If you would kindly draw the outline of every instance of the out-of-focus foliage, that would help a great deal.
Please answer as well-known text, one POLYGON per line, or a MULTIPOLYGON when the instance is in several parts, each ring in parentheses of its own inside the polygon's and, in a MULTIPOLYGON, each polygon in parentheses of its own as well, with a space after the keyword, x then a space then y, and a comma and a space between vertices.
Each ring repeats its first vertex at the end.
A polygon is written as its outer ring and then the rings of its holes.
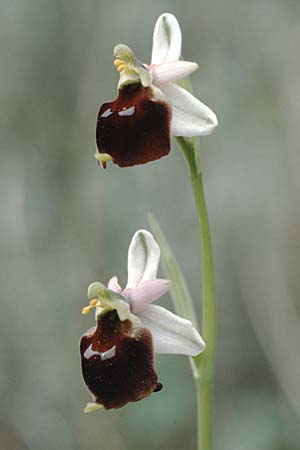
POLYGON ((152 31, 157 16, 164 11, 173 12, 179 19, 184 35, 183 52, 186 59, 199 62, 200 71, 193 76, 194 92, 218 113, 220 126, 212 136, 201 141, 205 185, 212 229, 216 271, 219 324, 216 388, 216 450, 299 450, 300 380, 299 344, 300 190, 300 128, 298 124, 300 113, 300 4, 298 0, 210 1, 88 1, 1 0, 0 28, 1 263, 0 272, 2 307, 0 318, 0 391, 1 395, 0 446, 6 450, 70 450, 193 449, 195 445, 195 406, 193 385, 187 358, 166 356, 157 358, 157 367, 165 389, 144 401, 116 411, 83 415, 82 410, 89 397, 81 379, 78 346, 79 335, 91 326, 91 317, 81 317, 81 308, 86 302, 86 288, 91 281, 105 281, 115 272, 124 284, 126 255, 129 240, 136 229, 147 226, 147 212, 152 211, 160 222, 187 278, 192 297, 200 303, 199 249, 196 218, 185 165, 174 143, 170 156, 152 164, 125 170, 109 164, 105 172, 94 162, 96 117, 99 105, 116 97, 117 74, 113 66, 112 48, 120 41, 130 45, 138 57, 146 62, 150 60, 152 31))

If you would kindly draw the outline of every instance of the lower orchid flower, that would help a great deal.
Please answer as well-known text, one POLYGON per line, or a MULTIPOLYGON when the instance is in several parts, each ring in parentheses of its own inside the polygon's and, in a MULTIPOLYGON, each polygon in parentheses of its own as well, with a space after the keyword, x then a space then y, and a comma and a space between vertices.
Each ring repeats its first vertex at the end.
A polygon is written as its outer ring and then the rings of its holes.
POLYGON ((118 86, 119 92, 117 99, 101 106, 98 116, 96 136, 98 151, 96 158, 102 167, 106 167, 106 163, 110 160, 122 167, 126 167, 141 164, 161 158, 169 153, 171 133, 176 136, 190 137, 210 134, 218 123, 216 116, 213 111, 186 90, 174 83, 191 74, 198 69, 197 63, 180 60, 182 39, 179 25, 176 18, 171 14, 162 14, 158 19, 155 26, 153 37, 152 59, 150 65, 141 63, 134 55, 130 48, 122 44, 117 45, 114 50, 115 65, 120 73, 120 78, 118 86))
POLYGON ((96 326, 87 331, 81 338, 80 343, 83 376, 85 383, 93 398, 93 402, 87 404, 84 412, 90 412, 103 407, 106 409, 119 408, 130 402, 138 401, 161 389, 163 385, 158 382, 158 377, 154 368, 154 353, 179 354, 195 356, 204 351, 205 345, 200 335, 191 322, 176 315, 164 308, 151 303, 159 298, 169 290, 170 284, 169 280, 156 278, 160 255, 160 249, 151 233, 145 230, 139 230, 134 235, 130 244, 128 254, 128 280, 124 291, 120 286, 116 276, 111 278, 107 287, 98 282, 91 283, 88 290, 89 305, 83 308, 82 313, 86 314, 95 307, 96 326))

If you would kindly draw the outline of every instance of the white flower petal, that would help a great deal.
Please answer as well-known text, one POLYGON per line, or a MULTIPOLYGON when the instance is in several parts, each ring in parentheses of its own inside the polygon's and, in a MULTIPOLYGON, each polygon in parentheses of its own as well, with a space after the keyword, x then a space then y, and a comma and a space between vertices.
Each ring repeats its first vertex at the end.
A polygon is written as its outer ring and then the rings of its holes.
POLYGON ((138 230, 134 235, 131 241, 128 252, 128 279, 126 289, 138 286, 142 282, 156 278, 160 255, 160 251, 159 247, 151 233, 145 230, 138 230))
POLYGON ((176 136, 188 137, 206 135, 210 134, 218 124, 217 118, 214 112, 190 93, 186 90, 174 84, 170 83, 161 87, 161 89, 172 108, 172 113, 171 132, 176 136))
POLYGON ((168 13, 164 13, 157 19, 154 30, 153 37, 153 43, 151 64, 160 64, 164 62, 176 61, 180 59, 181 53, 181 48, 182 40, 181 31, 177 20, 175 16, 168 13))
POLYGON ((109 290, 113 291, 118 294, 121 293, 122 289, 118 282, 118 280, 117 276, 113 276, 109 281, 107 286, 109 290))
POLYGON ((171 282, 166 279, 156 279, 154 280, 149 280, 141 283, 135 288, 125 289, 122 294, 126 297, 129 302, 131 307, 131 311, 135 314, 137 314, 144 309, 147 304, 151 303, 159 298, 163 295, 169 290, 171 286, 171 282))
POLYGON ((149 69, 153 78, 153 83, 158 86, 184 78, 188 76, 192 73, 198 69, 198 64, 193 62, 185 61, 176 61, 172 62, 166 62, 158 65, 154 64, 149 66, 149 69))
POLYGON ((190 356, 196 356, 204 350, 205 344, 199 333, 193 326, 191 322, 182 318, 159 306, 153 305, 147 305, 139 315, 142 324, 150 330, 153 338, 154 352, 159 353, 178 354, 182 354, 190 356))

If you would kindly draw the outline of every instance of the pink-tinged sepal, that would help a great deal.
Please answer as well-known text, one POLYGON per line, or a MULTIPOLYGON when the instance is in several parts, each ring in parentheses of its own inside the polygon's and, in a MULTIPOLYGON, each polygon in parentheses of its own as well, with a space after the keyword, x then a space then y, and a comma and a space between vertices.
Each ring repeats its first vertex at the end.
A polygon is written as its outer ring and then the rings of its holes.
POLYGON ((125 85, 119 92, 118 98, 112 102, 103 104, 100 109, 98 116, 96 135, 97 146, 99 154, 96 158, 101 160, 101 155, 104 154, 112 158, 113 162, 122 167, 127 167, 145 163, 156 160, 168 154, 170 150, 170 140, 171 108, 164 98, 155 96, 153 87, 144 87, 138 83, 125 85))
POLYGON ((199 68, 197 63, 186 61, 181 60, 172 62, 167 62, 157 65, 152 63, 148 68, 153 78, 153 83, 157 86, 159 86, 182 79, 188 76, 194 72, 199 68))
POLYGON ((124 290, 123 294, 128 300, 130 304, 133 314, 137 314, 141 312, 147 304, 149 304, 158 299, 166 293, 168 292, 171 286, 171 282, 166 279, 154 279, 152 280, 144 281, 134 288, 129 288, 124 290))
POLYGON ((161 389, 161 385, 153 366, 153 352, 152 337, 149 330, 141 327, 134 328, 129 320, 121 321, 116 310, 109 310, 98 317, 96 327, 90 330, 81 338, 80 345, 83 378, 87 387, 93 396, 94 402, 91 409, 86 408, 86 412, 96 410, 95 405, 102 406, 106 409, 119 408, 130 402, 138 401, 161 389))

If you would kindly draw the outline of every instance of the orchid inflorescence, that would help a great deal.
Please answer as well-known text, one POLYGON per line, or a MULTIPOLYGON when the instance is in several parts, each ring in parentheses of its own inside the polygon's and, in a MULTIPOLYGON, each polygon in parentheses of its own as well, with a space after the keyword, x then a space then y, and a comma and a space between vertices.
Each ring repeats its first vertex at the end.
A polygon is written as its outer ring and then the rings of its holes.
MULTIPOLYGON (((84 315, 94 309, 96 324, 81 337, 80 348, 83 378, 92 396, 84 411, 90 412, 100 408, 110 409, 122 407, 128 403, 140 400, 162 389, 154 365, 154 353, 175 354, 198 356, 205 348, 205 344, 199 333, 190 321, 152 303, 169 291, 171 284, 169 280, 156 278, 160 257, 160 248, 151 233, 145 230, 138 230, 132 238, 128 252, 128 278, 126 287, 122 289, 116 276, 112 277, 106 286, 99 282, 92 283, 88 289, 89 304, 81 310, 84 315)), ((182 35, 177 19, 171 14, 162 14, 157 20, 154 30, 151 64, 147 65, 139 61, 128 46, 119 43, 114 50, 114 64, 120 75, 118 86, 118 97, 113 101, 102 105, 98 115, 96 137, 98 151, 95 156, 99 164, 105 168, 109 160, 123 168, 153 161, 169 154, 172 136, 190 137, 210 134, 218 124, 215 113, 179 84, 183 80, 198 69, 198 64, 181 59, 182 35)))

